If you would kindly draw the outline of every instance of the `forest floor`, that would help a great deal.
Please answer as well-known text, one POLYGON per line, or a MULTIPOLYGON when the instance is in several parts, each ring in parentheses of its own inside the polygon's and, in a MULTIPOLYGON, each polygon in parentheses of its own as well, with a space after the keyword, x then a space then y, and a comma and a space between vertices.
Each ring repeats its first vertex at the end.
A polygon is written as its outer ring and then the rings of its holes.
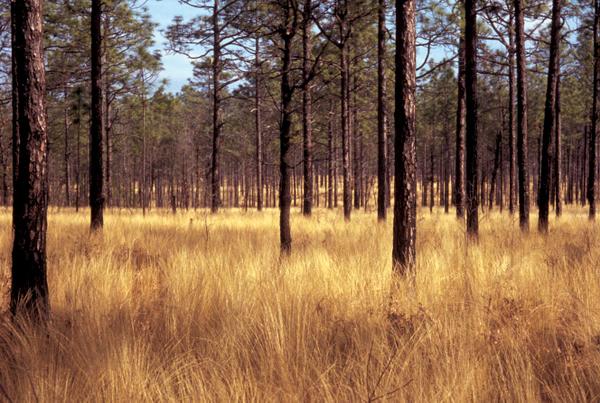
MULTIPOLYGON (((140 212, 108 211, 103 236, 89 237, 88 214, 53 209, 49 216, 48 258, 52 321, 44 332, 0 316, 0 401, 291 401, 571 401, 598 400, 600 391, 600 226, 589 223, 584 209, 567 209, 560 221, 552 220, 550 234, 542 237, 535 230, 537 217, 532 216, 532 233, 521 236, 517 218, 495 212, 482 214, 480 244, 467 249, 463 228, 451 213, 420 211, 418 223, 418 265, 415 289, 405 284, 398 296, 397 313, 388 315, 391 268, 391 216, 387 225, 377 225, 374 213, 353 212, 352 222, 345 224, 340 214, 319 209, 311 220, 293 212, 293 256, 280 260, 277 211, 256 212, 224 211, 215 216, 199 212, 180 213, 150 212, 144 219, 140 212)), ((5 313, 11 246, 10 211, 0 212, 0 289, 5 313)))

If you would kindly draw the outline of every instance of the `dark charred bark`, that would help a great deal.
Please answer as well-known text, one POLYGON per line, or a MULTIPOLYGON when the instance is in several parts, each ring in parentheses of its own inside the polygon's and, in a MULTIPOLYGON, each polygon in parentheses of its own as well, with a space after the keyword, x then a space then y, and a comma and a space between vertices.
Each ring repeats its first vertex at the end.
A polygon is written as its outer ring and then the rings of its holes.
POLYGON ((478 183, 477 179, 478 171, 478 110, 477 87, 477 8, 475 0, 465 0, 465 88, 466 110, 466 192, 467 214, 467 232, 470 237, 477 238, 479 229, 478 200, 478 183))
POLYGON ((103 192, 103 161, 102 157, 103 149, 103 120, 102 101, 103 97, 102 80, 102 42, 101 23, 102 19, 101 0, 92 0, 91 25, 91 109, 90 132, 90 159, 89 170, 90 180, 89 201, 91 209, 91 230, 100 230, 103 226, 104 197, 103 192))
POLYGON ((394 272, 400 275, 414 273, 416 264, 416 146, 415 140, 416 134, 416 115, 415 102, 416 80, 416 37, 415 14, 415 0, 396 0, 397 12, 396 18, 395 95, 396 99, 395 114, 395 166, 393 244, 392 259, 394 272))
POLYGON ((43 13, 41 0, 20 0, 11 2, 13 38, 13 57, 17 87, 16 92, 18 139, 16 168, 18 180, 14 184, 13 217, 14 236, 12 255, 12 275, 10 301, 10 309, 13 314, 24 314, 43 322, 49 317, 48 287, 46 273, 46 245, 48 186, 48 143, 45 106, 45 81, 43 39, 43 13))

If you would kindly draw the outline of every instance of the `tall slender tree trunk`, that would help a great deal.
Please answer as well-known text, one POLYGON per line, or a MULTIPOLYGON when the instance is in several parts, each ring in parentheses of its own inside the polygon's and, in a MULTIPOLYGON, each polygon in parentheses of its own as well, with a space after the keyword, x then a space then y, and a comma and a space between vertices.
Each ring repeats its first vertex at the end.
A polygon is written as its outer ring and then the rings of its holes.
POLYGON ((313 151, 312 128, 312 95, 310 79, 310 62, 312 50, 312 34, 311 30, 312 26, 312 0, 304 0, 302 31, 303 58, 302 63, 302 88, 303 92, 302 109, 303 137, 303 202, 302 211, 305 216, 309 216, 312 214, 313 194, 313 151))
POLYGON ((70 159, 69 136, 69 124, 68 101, 68 89, 66 83, 63 90, 64 105, 63 112, 64 140, 64 172, 65 194, 65 204, 67 207, 70 206, 70 176, 69 172, 70 166, 70 159))
POLYGON ((556 86, 556 113, 555 134, 554 138, 555 142, 555 156, 554 160, 555 186, 555 213, 557 217, 560 217, 562 213, 562 183, 563 179, 562 168, 562 125, 561 110, 560 87, 561 76, 559 67, 556 86))
POLYGON ((455 197, 454 197, 456 208, 457 218, 463 221, 465 214, 464 210, 465 200, 465 112, 466 108, 465 89, 465 55, 464 32, 461 32, 459 50, 458 84, 458 88, 456 124, 456 145, 455 168, 455 197))
MULTIPOLYGON (((18 77, 19 71, 17 63, 17 48, 18 44, 16 39, 17 29, 22 29, 22 27, 17 27, 16 23, 17 17, 17 4, 18 0, 11 0, 11 57, 11 72, 12 88, 11 92, 12 114, 12 146, 13 168, 12 177, 13 175, 13 203, 14 199, 15 185, 18 181, 19 163, 19 147, 20 143, 19 120, 19 81, 18 77)), ((13 208, 13 222, 15 218, 15 212, 13 208)))
POLYGON ((508 132, 509 136, 508 140, 509 146, 509 212, 512 216, 515 210, 516 200, 516 189, 517 185, 516 174, 516 154, 517 144, 515 133, 515 49, 514 16, 512 13, 509 18, 509 50, 508 54, 509 62, 509 106, 508 110, 509 122, 508 132))
MULTIPOLYGON (((105 205, 110 207, 111 199, 111 150, 112 128, 111 113, 110 86, 109 78, 105 70, 103 83, 104 87, 104 113, 105 145, 106 154, 105 163, 105 182, 106 194, 105 205)), ((105 14, 103 18, 104 38, 109 38, 110 23, 110 19, 108 14, 105 14)), ((102 44, 103 50, 103 61, 107 67, 109 65, 108 56, 108 41, 104 39, 102 44)))
POLYGON ((514 5, 516 28, 517 72, 517 153, 518 175, 519 209, 519 218, 521 231, 529 231, 529 198, 529 171, 528 148, 528 133, 527 76, 525 54, 525 44, 523 0, 514 0, 514 5))
POLYGON ((401 275, 414 273, 416 264, 416 144, 416 102, 415 98, 416 86, 416 43, 415 0, 396 0, 396 50, 395 63, 396 67, 395 94, 396 99, 395 114, 395 168, 393 242, 392 259, 394 272, 401 275))
POLYGON ((260 53, 260 37, 257 35, 255 39, 255 120, 256 142, 256 205, 258 211, 262 211, 263 205, 263 161, 262 138, 262 124, 261 101, 261 76, 260 53))
POLYGON ((492 211, 493 207, 494 197, 497 190, 498 174, 499 169, 501 169, 501 159, 502 135, 499 131, 496 137, 496 142, 494 152, 494 162, 490 184, 489 201, 489 210, 492 211))
POLYGON ((385 221, 387 212, 386 199, 386 195, 387 179, 386 175, 387 163, 387 152, 386 148, 387 144, 387 121, 386 100, 387 96, 386 85, 385 63, 386 57, 386 30, 385 26, 386 12, 386 0, 378 0, 378 74, 377 79, 378 87, 377 110, 378 123, 377 132, 377 170, 378 184, 377 203, 378 221, 385 221))
POLYGON ((213 100, 212 121, 213 131, 211 161, 211 167, 210 171, 211 177, 211 212, 216 213, 221 205, 220 192, 220 171, 219 164, 222 120, 221 107, 221 75, 222 71, 221 54, 221 33, 219 23, 219 14, 220 0, 214 0, 212 20, 213 27, 213 60, 212 64, 213 74, 213 100))
POLYGON ((472 237, 477 237, 479 228, 478 211, 478 185, 477 181, 478 169, 478 110, 477 85, 477 5, 475 0, 464 0, 465 4, 465 81, 466 117, 466 191, 467 213, 467 233, 472 237))
POLYGON ((102 4, 101 0, 92 0, 91 25, 91 96, 90 155, 90 166, 89 164, 90 184, 89 196, 91 211, 91 230, 100 230, 103 226, 104 197, 103 188, 103 160, 102 156, 103 150, 102 144, 103 130, 102 101, 103 97, 102 82, 102 42, 103 40, 101 31, 102 13, 102 4))
POLYGON ((48 286, 46 272, 46 244, 48 189, 48 142, 46 121, 44 53, 43 46, 43 0, 20 0, 11 2, 11 11, 13 35, 13 73, 16 78, 16 113, 18 132, 17 160, 15 164, 18 180, 14 182, 13 219, 14 236, 12 254, 12 274, 10 300, 10 309, 13 314, 23 313, 43 323, 49 316, 48 286))
POLYGON ((538 228, 540 232, 548 232, 548 223, 550 192, 550 171, 552 158, 551 153, 552 136, 555 130, 556 116, 556 94, 559 63, 560 41, 561 15, 562 0, 553 0, 551 32, 550 55, 547 82, 546 101, 545 108, 541 158, 540 181, 539 206, 539 215, 538 228))
POLYGON ((292 241, 290 221, 291 200, 290 187, 290 171, 291 163, 290 147, 292 116, 292 109, 293 88, 290 82, 291 67, 292 61, 292 45, 293 39, 296 33, 295 10, 290 0, 286 0, 283 6, 284 20, 284 28, 281 34, 283 42, 281 78, 281 115, 280 138, 280 190, 279 194, 280 222, 280 243, 282 256, 291 254, 292 241))
POLYGON ((147 200, 146 191, 146 124, 146 114, 147 110, 146 93, 145 73, 145 69, 143 67, 141 70, 142 94, 142 151, 141 170, 140 193, 140 199, 142 210, 143 216, 147 215, 146 214, 146 198, 147 200))
POLYGON ((334 113, 333 106, 333 102, 330 101, 330 107, 328 123, 328 177, 327 200, 327 208, 332 210, 333 206, 334 177, 335 175, 335 155, 334 138, 333 117, 334 113))
POLYGON ((594 24, 593 33, 594 63, 593 86, 592 116, 591 129, 589 137, 589 164, 587 190, 587 198, 589 205, 589 220, 595 220, 596 212, 596 207, 595 198, 597 158, 596 153, 596 149, 598 126, 598 105, 600 94, 600 4, 600 0, 594 0, 594 24))
POLYGON ((76 212, 80 211, 79 210, 81 199, 81 139, 82 117, 81 109, 82 107, 82 94, 80 90, 78 90, 77 95, 77 110, 78 114, 77 123, 77 133, 76 156, 76 170, 75 172, 77 189, 76 187, 76 198, 75 202, 76 212))
POLYGON ((343 44, 340 50, 341 80, 341 117, 342 139, 342 165, 343 187, 343 202, 344 220, 349 221, 351 217, 352 202, 351 195, 352 190, 350 176, 350 130, 349 107, 348 103, 349 97, 349 79, 348 50, 346 44, 343 44))

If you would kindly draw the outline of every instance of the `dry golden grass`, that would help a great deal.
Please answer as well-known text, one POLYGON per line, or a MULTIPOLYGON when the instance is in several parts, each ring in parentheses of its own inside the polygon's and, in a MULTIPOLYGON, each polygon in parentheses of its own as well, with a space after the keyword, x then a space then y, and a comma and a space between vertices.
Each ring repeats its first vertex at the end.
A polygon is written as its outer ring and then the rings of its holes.
MULTIPOLYGON (((417 288, 404 287, 398 297, 398 313, 388 317, 388 293, 391 269, 391 225, 376 225, 374 214, 354 213, 352 223, 345 224, 338 213, 319 210, 311 221, 293 214, 294 253, 288 261, 279 261, 277 212, 225 211, 216 216, 192 212, 176 215, 152 212, 144 219, 140 214, 108 212, 102 239, 88 236, 88 215, 54 211, 50 214, 48 248, 52 322, 45 333, 3 318, 0 323, 0 400, 27 401, 358 401, 564 401, 598 400, 600 396, 600 230, 588 222, 584 209, 567 211, 548 236, 520 234, 517 221, 493 212, 482 217, 480 244, 467 252, 463 229, 450 214, 422 212, 419 219, 417 288)), ((0 213, 0 286, 5 298, 8 286, 11 235, 9 212, 0 213)))

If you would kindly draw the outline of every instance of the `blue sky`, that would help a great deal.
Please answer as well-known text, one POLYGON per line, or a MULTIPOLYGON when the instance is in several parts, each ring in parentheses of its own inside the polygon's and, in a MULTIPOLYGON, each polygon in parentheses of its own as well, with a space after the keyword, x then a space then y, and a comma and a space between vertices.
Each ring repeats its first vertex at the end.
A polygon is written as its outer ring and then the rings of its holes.
POLYGON ((190 61, 183 55, 176 55, 167 54, 164 50, 164 45, 165 39, 160 31, 168 26, 176 15, 181 15, 186 19, 194 16, 198 11, 188 6, 180 4, 177 0, 148 0, 146 4, 153 21, 159 24, 159 28, 155 32, 156 48, 160 49, 163 55, 162 59, 164 69, 160 75, 160 79, 165 78, 169 80, 169 87, 171 91, 176 92, 192 77, 192 67, 190 61))
MULTIPOLYGON (((170 82, 168 88, 173 92, 178 92, 181 88, 192 76, 192 66, 189 59, 183 55, 173 54, 168 54, 165 50, 165 39, 161 31, 167 27, 172 21, 175 16, 183 16, 184 21, 197 15, 199 10, 186 5, 182 4, 177 0, 147 0, 145 6, 150 14, 153 21, 160 25, 155 32, 156 49, 161 49, 163 66, 163 70, 160 74, 159 79, 166 79, 170 82)), ((434 59, 439 59, 445 56, 445 51, 438 49, 434 49, 432 55, 434 59)), ((422 60, 422 50, 419 48, 417 65, 420 65, 422 60)))

